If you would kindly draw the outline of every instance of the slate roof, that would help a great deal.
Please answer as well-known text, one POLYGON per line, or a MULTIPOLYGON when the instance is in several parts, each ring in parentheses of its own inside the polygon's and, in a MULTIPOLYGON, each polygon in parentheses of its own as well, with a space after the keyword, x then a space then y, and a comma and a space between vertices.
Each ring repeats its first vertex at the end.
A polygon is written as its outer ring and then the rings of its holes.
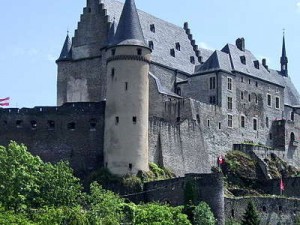
POLYGON ((123 10, 120 17, 119 22, 116 33, 113 39, 113 45, 130 45, 147 46, 145 42, 145 41, 141 27, 139 18, 135 4, 135 0, 126 0, 124 6, 123 10))
POLYGON ((72 43, 70 38, 68 34, 67 34, 62 50, 60 55, 57 61, 59 61, 70 60, 72 57, 72 50, 71 52, 72 43))
POLYGON ((230 72, 232 71, 232 68, 230 59, 229 54, 217 50, 213 52, 213 53, 203 64, 196 69, 196 73, 207 72, 211 71, 222 70, 230 72))
MULTIPOLYGON (((151 41, 153 42, 154 48, 152 54, 152 61, 158 63, 171 67, 190 74, 194 73, 196 65, 199 65, 197 58, 187 34, 183 28, 162 20, 140 10, 138 10, 138 13, 144 37, 146 42, 151 41), (176 42, 180 43, 180 51, 176 50, 175 44, 176 42), (196 63, 192 64, 189 60, 192 55, 195 59, 196 63), (175 57, 170 55, 170 50, 175 48, 175 57), (154 24, 155 32, 150 31, 150 24, 154 24)), ((101 0, 104 4, 104 8, 107 9, 107 13, 111 19, 115 17, 116 21, 120 21, 120 16, 122 11, 123 3, 116 0, 101 0)), ((212 51, 200 48, 199 49, 200 53, 204 61, 212 54, 212 51)))

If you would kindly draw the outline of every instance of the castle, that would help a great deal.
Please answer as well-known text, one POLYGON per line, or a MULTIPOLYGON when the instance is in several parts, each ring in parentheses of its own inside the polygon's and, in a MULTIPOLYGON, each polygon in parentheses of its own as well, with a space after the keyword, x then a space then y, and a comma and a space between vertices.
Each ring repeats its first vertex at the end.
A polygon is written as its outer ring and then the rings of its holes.
POLYGON ((83 175, 99 167, 105 167, 117 174, 134 174, 141 170, 148 170, 148 162, 154 162, 162 166, 170 168, 179 176, 189 173, 209 173, 220 155, 225 155, 227 151, 245 146, 251 146, 263 154, 270 150, 296 167, 300 157, 298 149, 300 103, 300 97, 289 77, 287 56, 284 37, 282 49, 281 66, 280 72, 269 68, 265 59, 261 62, 247 49, 243 38, 237 39, 235 45, 227 44, 220 50, 213 51, 201 48, 197 45, 187 22, 179 27, 136 9, 134 0, 126 0, 125 4, 115 0, 87 0, 87 4, 83 11, 73 38, 67 36, 57 63, 58 67, 57 84, 57 107, 45 107, 0 109, 0 144, 5 145, 12 139, 26 144, 33 153, 48 161, 68 160, 77 173, 83 175))

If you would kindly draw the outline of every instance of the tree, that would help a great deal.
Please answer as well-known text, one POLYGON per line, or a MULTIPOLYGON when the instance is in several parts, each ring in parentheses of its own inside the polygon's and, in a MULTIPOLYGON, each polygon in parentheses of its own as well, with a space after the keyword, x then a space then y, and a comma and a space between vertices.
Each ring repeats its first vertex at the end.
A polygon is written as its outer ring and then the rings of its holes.
POLYGON ((216 220, 208 204, 204 202, 200 202, 200 204, 199 205, 195 207, 194 212, 194 224, 197 225, 204 225, 202 224, 209 225, 214 225, 216 224, 216 220))
POLYGON ((260 223, 259 215, 252 201, 251 200, 248 204, 247 208, 244 215, 243 216, 242 225, 259 225, 260 223))
POLYGON ((182 213, 182 207, 171 207, 167 205, 161 205, 157 203, 151 203, 143 205, 138 205, 135 212, 133 213, 135 214, 134 223, 136 225, 159 225, 157 224, 166 225, 172 225, 176 224, 185 225, 191 225, 186 215, 182 213))
POLYGON ((20 212, 28 210, 30 208, 37 208, 47 206, 75 206, 80 197, 82 188, 79 182, 79 179, 73 176, 73 172, 67 163, 61 162, 55 165, 48 163, 44 163, 40 158, 29 153, 24 145, 19 145, 15 142, 11 142, 7 148, 0 146, 0 203, 5 210, 12 210, 15 212, 20 212))

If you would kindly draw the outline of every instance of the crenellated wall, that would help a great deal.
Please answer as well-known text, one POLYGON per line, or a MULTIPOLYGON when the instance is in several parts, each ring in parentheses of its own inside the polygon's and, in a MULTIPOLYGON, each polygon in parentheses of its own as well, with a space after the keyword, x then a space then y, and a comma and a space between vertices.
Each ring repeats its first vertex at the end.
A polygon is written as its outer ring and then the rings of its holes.
POLYGON ((25 144, 31 153, 39 156, 44 160, 48 162, 56 162, 62 160, 69 161, 72 167, 75 171, 77 175, 82 176, 91 171, 103 166, 104 117, 105 101, 98 103, 67 103, 60 107, 36 107, 32 109, 23 108, 21 109, 0 109, 0 145, 6 145, 12 140, 25 144))

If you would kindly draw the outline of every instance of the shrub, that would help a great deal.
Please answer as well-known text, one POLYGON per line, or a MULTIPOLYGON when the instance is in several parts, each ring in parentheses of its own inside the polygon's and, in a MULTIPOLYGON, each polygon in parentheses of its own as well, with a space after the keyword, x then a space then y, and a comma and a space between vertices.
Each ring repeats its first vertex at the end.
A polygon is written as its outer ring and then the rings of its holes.
POLYGON ((194 224, 197 225, 214 225, 216 224, 216 220, 210 208, 207 203, 203 202, 202 202, 197 206, 195 207, 194 214, 194 224))

